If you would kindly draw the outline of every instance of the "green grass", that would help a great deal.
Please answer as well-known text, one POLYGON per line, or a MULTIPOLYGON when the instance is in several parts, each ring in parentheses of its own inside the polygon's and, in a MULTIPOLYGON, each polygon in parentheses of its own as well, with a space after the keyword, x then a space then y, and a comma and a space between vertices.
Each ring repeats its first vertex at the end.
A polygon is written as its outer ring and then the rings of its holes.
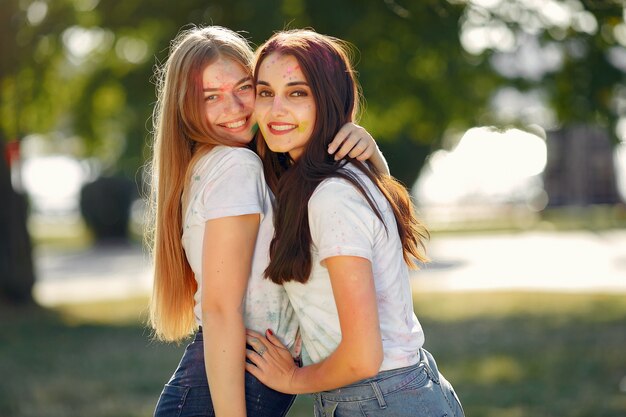
POLYGON ((573 416, 626 416, 626 297, 619 295, 497 293, 437 294, 416 295, 415 309, 423 324, 427 335, 426 348, 433 352, 439 363, 441 371, 453 382, 461 397, 468 416, 573 416))
POLYGON ((471 219, 463 221, 453 221, 449 223, 428 224, 431 233, 440 235, 449 234, 504 233, 513 233, 523 231, 564 231, 581 230, 602 231, 626 227, 626 205, 622 204, 614 205, 590 205, 582 207, 549 207, 540 212, 534 214, 521 212, 521 217, 510 213, 506 214, 502 213, 487 216, 483 218, 471 219))
MULTIPOLYGON (((469 293, 415 293, 415 310, 426 332, 426 348, 434 354, 441 370, 453 384, 460 395, 468 417, 626 416, 626 298, 622 295, 473 292, 469 293)), ((151 342, 145 325, 145 298, 114 302, 64 305, 53 309, 0 306, 0 417, 150 416, 162 386, 176 365, 184 347, 151 342)), ((312 415, 310 398, 301 396, 288 416, 295 417, 312 415)))

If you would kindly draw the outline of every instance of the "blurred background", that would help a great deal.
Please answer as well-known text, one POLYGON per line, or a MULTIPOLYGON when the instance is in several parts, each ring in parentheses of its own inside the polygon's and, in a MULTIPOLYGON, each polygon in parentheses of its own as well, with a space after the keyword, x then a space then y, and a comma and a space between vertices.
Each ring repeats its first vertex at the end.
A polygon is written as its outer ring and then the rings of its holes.
MULTIPOLYGON (((0 0, 0 368, 6 376, 0 383, 0 416, 150 416, 161 390, 185 348, 152 342, 146 323, 146 308, 151 287, 150 259, 142 245, 144 166, 151 153, 151 114, 155 100, 154 67, 166 59, 170 40, 186 25, 222 25, 243 33, 256 46, 280 29, 308 27, 352 42, 366 104, 360 123, 372 133, 388 161, 392 173, 410 189, 420 214, 433 234, 427 248, 433 261, 412 276, 416 312, 426 331, 427 345, 459 392, 468 416, 626 416, 626 89, 626 4, 621 0, 191 0, 166 1, 40 0, 0 0)), ((310 398, 301 395, 288 416, 312 415, 310 398)))

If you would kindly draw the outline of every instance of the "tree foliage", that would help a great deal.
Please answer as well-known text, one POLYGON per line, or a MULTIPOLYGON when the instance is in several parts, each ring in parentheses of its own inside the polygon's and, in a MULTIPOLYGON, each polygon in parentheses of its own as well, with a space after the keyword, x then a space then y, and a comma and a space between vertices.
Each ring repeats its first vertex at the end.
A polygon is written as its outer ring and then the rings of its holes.
POLYGON ((145 159, 155 93, 151 80, 154 64, 165 60, 169 43, 181 27, 190 24, 218 24, 243 32, 257 45, 277 30, 287 27, 312 27, 320 32, 342 38, 356 45, 355 57, 367 105, 361 121, 381 144, 395 175, 408 184, 414 180, 426 155, 446 137, 446 132, 463 130, 479 123, 537 123, 528 113, 503 114, 494 98, 501 87, 512 86, 521 94, 535 91, 555 115, 549 122, 555 124, 577 120, 612 125, 625 111, 620 98, 626 95, 621 57, 625 59, 623 6, 616 0, 597 1, 561 0, 466 0, 282 0, 252 1, 236 0, 120 1, 79 0, 7 0, 0 4, 3 57, 0 69, 2 96, 0 128, 12 137, 35 133, 45 134, 58 142, 80 143, 72 148, 81 156, 95 155, 103 161, 104 169, 134 175, 145 159), (537 76, 514 69, 525 65, 522 45, 530 39, 542 47, 558 50, 560 63, 537 76), (552 21, 547 6, 574 8, 569 21, 552 21), (473 50, 470 42, 481 29, 493 41, 473 50), (594 31, 588 17, 588 12, 597 24, 594 31))
MULTIPOLYGON (((617 120, 626 114, 623 107, 618 104, 624 96, 624 75, 626 71, 626 4, 621 0, 572 0, 566 1, 548 0, 541 2, 526 0, 499 0, 495 1, 468 1, 461 22, 461 40, 483 35, 483 39, 474 39, 474 54, 488 60, 493 71, 504 78, 504 83, 522 92, 538 92, 545 102, 547 110, 554 113, 552 120, 533 117, 528 114, 506 115, 504 119, 532 123, 538 118, 547 129, 574 123, 586 123, 612 129, 617 120)), ((494 111, 490 120, 502 121, 501 112, 494 111)))

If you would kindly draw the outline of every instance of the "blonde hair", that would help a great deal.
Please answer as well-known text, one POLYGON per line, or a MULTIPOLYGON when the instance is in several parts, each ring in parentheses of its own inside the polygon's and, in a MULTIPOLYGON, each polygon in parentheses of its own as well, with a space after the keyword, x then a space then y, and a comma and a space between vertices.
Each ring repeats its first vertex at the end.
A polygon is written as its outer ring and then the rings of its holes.
POLYGON ((228 29, 217 26, 195 27, 181 31, 171 43, 169 56, 164 65, 156 68, 157 101, 153 113, 153 128, 154 146, 152 160, 148 166, 151 179, 146 237, 154 260, 154 279, 149 320, 157 339, 168 341, 180 341, 196 329, 193 308, 197 284, 182 247, 182 219, 186 188, 193 165, 200 156, 217 144, 236 145, 216 136, 210 126, 204 112, 202 73, 206 67, 221 58, 231 59, 250 72, 253 53, 247 41, 240 35, 228 29))

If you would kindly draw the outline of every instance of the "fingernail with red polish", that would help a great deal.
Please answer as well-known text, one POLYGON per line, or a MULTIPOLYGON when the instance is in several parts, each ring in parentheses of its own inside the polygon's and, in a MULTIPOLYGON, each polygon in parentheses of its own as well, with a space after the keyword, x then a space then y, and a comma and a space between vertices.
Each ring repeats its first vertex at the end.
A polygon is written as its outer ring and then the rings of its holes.
POLYGON ((267 333, 271 335, 274 335, 271 329, 267 329, 267 333))

